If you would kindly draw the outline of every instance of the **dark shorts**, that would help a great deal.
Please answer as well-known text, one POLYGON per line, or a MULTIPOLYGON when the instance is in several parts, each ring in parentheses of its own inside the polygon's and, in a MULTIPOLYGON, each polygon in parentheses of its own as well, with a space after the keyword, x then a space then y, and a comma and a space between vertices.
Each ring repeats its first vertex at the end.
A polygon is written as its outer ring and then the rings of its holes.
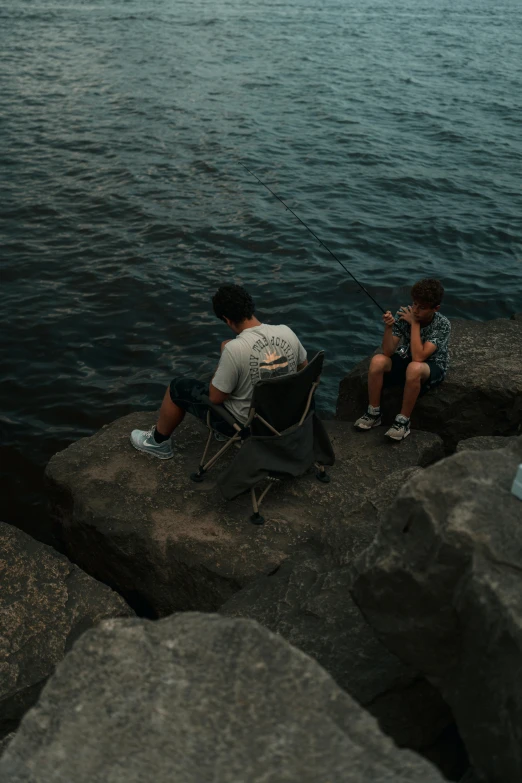
MULTIPOLYGON (((202 399, 203 394, 208 396, 209 387, 208 383, 190 378, 178 378, 172 380, 170 384, 170 395, 172 402, 187 412, 201 420, 206 424, 207 420, 208 407, 202 399)), ((210 416, 212 428, 225 435, 230 436, 235 434, 234 429, 210 408, 210 416)))
MULTIPOLYGON (((406 371, 408 366, 412 360, 409 357, 403 358, 396 353, 391 356, 392 363, 392 367, 390 371, 384 374, 384 382, 383 387, 388 388, 394 386, 404 386, 406 378, 406 371)), ((432 360, 428 360, 426 363, 430 369, 430 376, 422 386, 419 397, 441 384, 445 377, 445 372, 432 360)))

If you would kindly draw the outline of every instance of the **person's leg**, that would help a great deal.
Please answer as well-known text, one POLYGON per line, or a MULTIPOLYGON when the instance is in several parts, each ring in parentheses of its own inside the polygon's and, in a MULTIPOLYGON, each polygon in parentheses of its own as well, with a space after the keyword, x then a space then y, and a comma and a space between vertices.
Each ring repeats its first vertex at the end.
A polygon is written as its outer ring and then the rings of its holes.
POLYGON ((172 406, 176 408, 176 414, 179 409, 174 405, 170 399, 170 386, 166 392, 161 407, 157 425, 152 427, 148 430, 133 429, 130 436, 131 443, 136 449, 152 455, 160 459, 169 459, 173 457, 173 452, 170 440, 170 435, 174 428, 182 420, 184 413, 176 424, 174 423, 177 417, 171 407, 172 406), (160 423, 162 428, 157 428, 160 423))
MULTIPOLYGON (((131 443, 136 449, 149 453, 162 459, 167 459, 173 456, 172 446, 170 437, 188 412, 206 423, 207 419, 208 407, 204 399, 208 392, 208 384, 199 380, 188 378, 180 378, 172 381, 164 396, 157 422, 149 431, 139 430, 133 430, 131 434, 131 443)), ((211 425, 228 437, 235 435, 235 430, 217 415, 211 411, 211 425)))
POLYGON ((401 412, 395 417, 395 421, 385 435, 393 440, 399 441, 407 437, 410 433, 410 417, 413 410, 422 387, 430 378, 430 368, 427 363, 411 361, 406 368, 406 377, 401 412))
POLYGON ((209 388, 204 382, 188 378, 174 379, 165 393, 156 425, 148 431, 140 430, 133 430, 131 434, 131 443, 137 449, 153 455, 162 459, 167 459, 173 456, 172 445, 169 438, 185 417, 187 411, 203 419, 207 408, 200 398, 209 388))
MULTIPOLYGON (((172 432, 179 425, 187 412, 199 419, 206 425, 209 408, 205 400, 208 396, 209 385, 201 380, 183 378, 178 380, 172 380, 170 387, 170 400, 166 395, 159 415, 157 427, 161 432, 172 428, 172 432)), ((210 422, 212 427, 228 436, 235 434, 234 430, 216 413, 210 408, 210 422)))
POLYGON ((171 389, 170 386, 166 390, 160 410, 156 426, 156 432, 165 438, 170 436, 183 420, 185 416, 186 411, 173 401, 171 397, 171 389))
POLYGON ((391 358, 380 353, 373 356, 370 365, 368 375, 368 392, 369 404, 366 412, 354 422, 354 426, 357 430, 366 431, 381 425, 380 401, 384 380, 385 374, 392 374, 394 363, 391 358))
POLYGON ((392 368, 392 359, 384 354, 377 354, 372 357, 368 374, 368 392, 369 404, 374 408, 379 408, 384 378, 385 373, 389 372, 392 368))
POLYGON ((420 398, 433 389, 437 388, 445 379, 445 374, 441 367, 433 360, 429 360, 425 363, 428 365, 430 372, 428 379, 422 383, 421 390, 419 396, 420 398))
POLYGON ((408 366, 406 372, 406 379, 401 410, 400 414, 408 419, 410 418, 422 386, 430 377, 430 369, 427 363, 423 362, 418 362, 412 361, 408 366))

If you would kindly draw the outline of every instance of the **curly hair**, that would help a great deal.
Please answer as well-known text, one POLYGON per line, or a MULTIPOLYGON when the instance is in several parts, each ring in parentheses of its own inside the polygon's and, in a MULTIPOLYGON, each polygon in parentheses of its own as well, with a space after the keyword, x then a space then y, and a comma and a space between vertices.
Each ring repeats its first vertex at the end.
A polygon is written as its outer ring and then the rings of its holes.
POLYGON ((236 324, 251 318, 255 311, 255 305, 253 299, 243 287, 235 284, 225 284, 220 287, 212 298, 212 302, 215 315, 222 320, 226 317, 236 324))
POLYGON ((411 289, 411 296, 413 301, 421 302, 427 304, 431 307, 436 307, 441 304, 444 293, 444 289, 440 281, 432 278, 425 278, 415 283, 411 289))

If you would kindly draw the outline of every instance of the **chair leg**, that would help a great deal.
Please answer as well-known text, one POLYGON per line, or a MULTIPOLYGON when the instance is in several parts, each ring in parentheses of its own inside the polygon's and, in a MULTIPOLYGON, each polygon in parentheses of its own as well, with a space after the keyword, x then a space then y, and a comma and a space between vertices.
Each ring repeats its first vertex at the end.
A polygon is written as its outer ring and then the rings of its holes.
POLYGON ((250 520, 253 524, 260 525, 264 524, 264 519, 259 513, 259 507, 256 496, 255 488, 253 486, 251 489, 251 497, 252 501, 253 513, 250 518, 250 520))
POLYGON ((254 524, 260 525, 264 523, 264 519, 259 512, 259 508, 264 498, 273 485, 273 483, 270 479, 269 482, 258 498, 256 496, 255 487, 251 487, 251 493, 252 503, 254 514, 250 517, 250 521, 254 524))
POLYGON ((233 445, 239 441, 239 436, 234 436, 206 463, 203 468, 204 472, 207 472, 224 453, 233 445))
MULTIPOLYGON (((198 483, 203 482, 205 470, 204 465, 205 459, 209 448, 212 436, 212 430, 209 426, 209 433, 200 463, 198 471, 191 474, 190 475, 191 480, 198 483)), ((207 418, 207 424, 208 422, 208 417, 207 418)))
POLYGON ((197 472, 190 474, 191 480, 198 483, 203 482, 205 474, 225 452, 229 449, 231 445, 238 443, 240 441, 239 428, 237 428, 238 432, 205 464, 205 459, 207 455, 213 434, 213 430, 211 426, 210 410, 207 414, 207 425, 209 432, 204 451, 197 472))
POLYGON ((319 463, 315 463, 316 469, 317 467, 316 478, 323 483, 329 483, 331 479, 329 475, 326 472, 324 465, 319 463))
MULTIPOLYGON (((206 464, 200 464, 197 472, 190 475, 190 478, 197 483, 203 481, 204 476, 221 456, 233 445, 239 441, 239 436, 235 436, 228 441, 206 464)), ((209 442, 212 435, 212 431, 209 436, 209 442)), ((206 447, 204 454, 205 457, 207 449, 206 447)))

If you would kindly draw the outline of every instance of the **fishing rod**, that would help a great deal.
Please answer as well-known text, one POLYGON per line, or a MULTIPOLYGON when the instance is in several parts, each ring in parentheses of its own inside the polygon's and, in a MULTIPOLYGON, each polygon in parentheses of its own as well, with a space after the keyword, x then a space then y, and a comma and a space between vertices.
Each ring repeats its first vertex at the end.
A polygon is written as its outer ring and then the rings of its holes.
POLYGON ((257 175, 248 169, 247 166, 240 161, 237 162, 262 185, 289 211, 314 237, 320 244, 342 267, 368 296, 381 311, 383 314, 385 311, 367 290, 355 277, 349 270, 309 227, 277 194, 272 191, 268 185, 261 181, 257 175))

